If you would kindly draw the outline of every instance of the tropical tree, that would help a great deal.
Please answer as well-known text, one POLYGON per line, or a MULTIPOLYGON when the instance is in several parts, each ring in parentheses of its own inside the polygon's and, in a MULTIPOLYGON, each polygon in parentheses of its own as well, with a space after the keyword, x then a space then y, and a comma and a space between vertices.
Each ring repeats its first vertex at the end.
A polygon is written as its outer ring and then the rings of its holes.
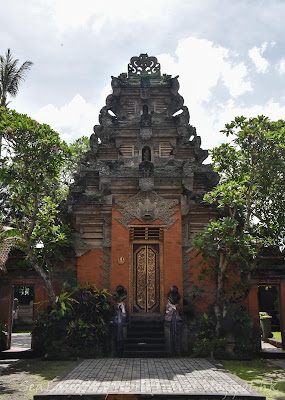
POLYGON ((16 229, 18 234, 24 243, 23 249, 30 264, 42 278, 53 306, 56 302, 56 297, 52 285, 52 271, 57 258, 60 257, 60 247, 65 245, 68 240, 68 227, 62 223, 59 214, 59 202, 60 172, 66 157, 66 144, 60 140, 59 135, 46 124, 40 124, 25 115, 20 114, 2 107, 2 119, 0 123, 0 132, 5 136, 5 155, 0 161, 0 183, 1 187, 0 202, 0 210, 5 217, 2 222, 4 226, 9 226, 16 229))
POLYGON ((68 185, 72 183, 74 178, 74 174, 78 171, 78 165, 80 161, 84 156, 90 149, 89 138, 85 136, 82 136, 71 143, 67 144, 68 150, 67 156, 65 162, 62 167, 61 172, 61 178, 62 184, 68 188, 68 185))
POLYGON ((25 80, 27 72, 28 72, 33 64, 31 61, 26 61, 19 67, 19 60, 12 57, 11 51, 9 47, 5 55, 5 56, 0 55, 0 107, 6 107, 10 103, 6 100, 8 95, 14 97, 17 95, 19 88, 21 82, 25 80))
POLYGON ((236 117, 230 124, 226 124, 223 133, 232 138, 232 142, 223 144, 212 151, 213 167, 220 175, 220 182, 213 190, 204 196, 204 202, 216 205, 220 213, 218 219, 210 222, 203 233, 197 234, 193 241, 193 247, 203 255, 203 266, 200 276, 201 280, 205 275, 211 276, 215 282, 216 296, 214 307, 216 319, 216 335, 220 334, 222 320, 226 313, 229 302, 243 299, 248 294, 251 275, 257 264, 260 253, 266 248, 284 249, 285 231, 285 196, 284 192, 285 176, 285 121, 281 120, 274 122, 263 116, 255 118, 236 117), (226 293, 225 284, 232 265, 236 265, 240 272, 240 280, 235 283, 230 296, 226 293))
MULTIPOLYGON (((7 97, 9 96, 14 97, 18 94, 20 84, 25 80, 27 72, 28 72, 33 64, 31 61, 26 61, 19 67, 19 60, 13 58, 9 47, 5 55, 6 56, 0 55, 0 107, 6 107, 9 103, 7 97)), ((2 136, 0 131, 0 158, 1 156, 1 152, 2 136)))

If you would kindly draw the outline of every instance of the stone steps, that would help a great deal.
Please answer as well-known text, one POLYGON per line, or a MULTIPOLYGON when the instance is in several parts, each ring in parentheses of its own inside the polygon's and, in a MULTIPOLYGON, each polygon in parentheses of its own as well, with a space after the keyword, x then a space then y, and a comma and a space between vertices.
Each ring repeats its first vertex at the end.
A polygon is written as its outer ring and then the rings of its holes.
POLYGON ((169 356, 165 346, 164 329, 163 319, 145 319, 131 317, 129 324, 127 333, 127 337, 124 344, 124 349, 123 356, 128 358, 147 357, 164 357, 169 356))

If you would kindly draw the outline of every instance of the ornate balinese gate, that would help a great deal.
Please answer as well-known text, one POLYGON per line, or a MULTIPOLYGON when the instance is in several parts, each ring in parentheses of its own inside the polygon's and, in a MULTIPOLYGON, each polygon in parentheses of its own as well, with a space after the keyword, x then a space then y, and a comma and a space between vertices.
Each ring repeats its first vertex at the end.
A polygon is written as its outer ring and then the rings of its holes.
POLYGON ((162 229, 155 227, 140 227, 131 229, 131 244, 132 252, 131 256, 132 260, 131 267, 131 279, 132 285, 131 292, 131 307, 132 313, 138 314, 156 314, 161 312, 162 278, 162 236, 162 229))

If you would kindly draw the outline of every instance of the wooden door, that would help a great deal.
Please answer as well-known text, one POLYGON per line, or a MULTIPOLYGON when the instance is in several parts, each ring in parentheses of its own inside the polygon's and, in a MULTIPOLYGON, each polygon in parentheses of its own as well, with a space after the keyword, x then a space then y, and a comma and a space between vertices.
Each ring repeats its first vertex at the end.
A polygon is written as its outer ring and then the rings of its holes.
POLYGON ((159 260, 159 244, 134 244, 133 253, 134 260, 133 261, 133 266, 134 270, 133 273, 133 292, 134 296, 133 307, 133 312, 138 313, 155 313, 160 311, 160 303, 159 260))

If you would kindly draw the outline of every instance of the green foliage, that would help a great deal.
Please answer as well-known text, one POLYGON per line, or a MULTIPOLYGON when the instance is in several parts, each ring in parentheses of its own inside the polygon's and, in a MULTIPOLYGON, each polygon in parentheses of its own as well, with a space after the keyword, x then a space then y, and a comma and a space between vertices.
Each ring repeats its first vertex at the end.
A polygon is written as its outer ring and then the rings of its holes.
POLYGON ((86 284, 78 287, 73 292, 66 292, 64 286, 61 293, 56 299, 56 307, 45 312, 39 313, 36 325, 32 333, 36 351, 42 354, 46 353, 49 358, 60 357, 67 355, 91 357, 92 356, 96 357, 107 353, 106 342, 109 331, 110 303, 110 296, 106 289, 100 290, 93 285, 86 284))
POLYGON ((258 360, 246 361, 239 361, 235 360, 227 361, 223 361, 223 366, 245 381, 255 389, 259 391, 268 400, 281 400, 285 398, 285 388, 284 369, 280 368, 266 360, 262 359, 256 359, 258 360))
POLYGON ((226 338, 217 338, 215 335, 215 327, 214 318, 205 313, 204 313, 197 322, 196 327, 198 330, 196 335, 196 339, 193 348, 193 353, 195 357, 208 357, 213 356, 216 358, 224 358, 227 354, 226 350, 227 340, 226 338))
POLYGON ((3 156, 0 162, 0 182, 2 190, 0 197, 0 210, 5 217, 3 222, 10 227, 16 228, 19 235, 25 244, 24 251, 29 262, 41 276, 45 280, 45 284, 52 302, 55 303, 55 296, 52 289, 50 271, 54 266, 55 261, 59 256, 61 246, 68 244, 68 227, 63 224, 60 219, 58 206, 61 199, 59 178, 62 165, 65 161, 67 149, 66 145, 61 141, 58 133, 54 131, 46 124, 40 124, 26 115, 20 114, 15 111, 2 108, 1 112, 0 131, 5 139, 3 147, 3 156))
POLYGON ((247 312, 244 307, 240 307, 233 311, 234 332, 235 338, 235 345, 234 350, 235 354, 241 358, 247 358, 257 354, 260 337, 260 332, 256 332, 253 326, 252 320, 247 312))
POLYGON ((67 145, 67 149, 65 161, 61 169, 61 181, 68 189, 68 185, 73 182, 73 178, 74 174, 78 172, 78 165, 80 161, 90 149, 89 142, 89 138, 85 136, 81 136, 83 137, 77 139, 73 142, 67 145))
POLYGON ((30 60, 23 63, 20 67, 18 66, 19 60, 12 57, 9 47, 5 55, 5 56, 0 55, 0 106, 8 106, 7 97, 8 94, 14 98, 18 92, 20 83, 25 79, 26 74, 30 69, 33 64, 30 60))
POLYGON ((243 212, 247 228, 251 224, 256 225, 267 245, 269 239, 271 244, 279 246, 282 233, 284 233, 285 217, 283 212, 285 204, 284 192, 280 189, 284 186, 285 154, 285 121, 281 120, 274 122, 263 116, 259 116, 256 118, 247 119, 243 117, 238 117, 229 124, 226 125, 226 129, 222 131, 228 136, 232 134, 233 138, 232 143, 225 144, 213 150, 212 155, 216 171, 221 174, 221 183, 226 183, 231 180, 243 186, 244 196, 244 208, 243 212))
POLYGON ((206 313, 204 313, 199 319, 197 323, 199 330, 197 334, 197 339, 201 339, 206 338, 212 339, 215 337, 214 328, 214 320, 212 316, 210 316, 206 313))
POLYGON ((285 216, 284 212, 285 206, 284 184, 285 180, 285 121, 272 122, 264 116, 247 119, 243 117, 238 117, 224 128, 223 132, 227 135, 233 137, 231 143, 223 144, 212 151, 213 167, 220 175, 220 182, 213 190, 204 196, 204 200, 207 204, 215 205, 220 213, 216 221, 211 221, 203 232, 199 233, 193 240, 193 248, 203 255, 200 279, 210 275, 216 286, 216 298, 215 311, 217 323, 216 331, 219 335, 222 317, 226 312, 226 306, 233 301, 242 300, 248 293, 251 273, 256 266, 261 250, 267 247, 284 248, 285 216), (226 294, 225 283, 228 277, 230 266, 235 264, 240 272, 240 282, 236 282, 231 291, 235 295, 229 298, 230 293, 226 294))
POLYGON ((216 358, 220 359, 226 357, 227 357, 226 347, 227 343, 227 339, 225 338, 217 338, 217 337, 212 339, 204 338, 196 342, 193 348, 194 356, 197 357, 211 357, 211 355, 216 358))

